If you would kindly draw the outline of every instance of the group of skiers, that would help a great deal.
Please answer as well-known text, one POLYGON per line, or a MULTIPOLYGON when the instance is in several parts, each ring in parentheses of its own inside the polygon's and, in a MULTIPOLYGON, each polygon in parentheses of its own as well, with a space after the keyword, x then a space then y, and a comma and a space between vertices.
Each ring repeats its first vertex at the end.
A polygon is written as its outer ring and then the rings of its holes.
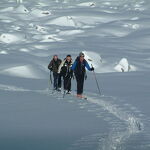
POLYGON ((48 66, 48 68, 52 73, 53 71, 53 77, 54 81, 53 86, 54 90, 61 91, 61 77, 63 77, 64 89, 64 93, 66 94, 70 94, 71 92, 71 81, 74 76, 75 76, 77 83, 77 97, 79 98, 83 98, 83 91, 84 81, 86 78, 86 68, 90 71, 94 71, 94 68, 89 66, 88 62, 84 59, 85 56, 83 52, 82 51, 73 63, 71 55, 67 55, 65 59, 62 62, 62 60, 58 58, 58 55, 54 55, 52 60, 50 62, 48 66))

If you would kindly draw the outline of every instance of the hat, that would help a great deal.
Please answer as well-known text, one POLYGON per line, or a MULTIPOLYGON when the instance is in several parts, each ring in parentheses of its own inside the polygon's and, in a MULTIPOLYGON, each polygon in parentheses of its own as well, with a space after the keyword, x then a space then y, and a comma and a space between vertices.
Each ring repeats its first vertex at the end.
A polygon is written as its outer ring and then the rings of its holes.
POLYGON ((85 56, 83 52, 80 52, 79 55, 79 57, 84 57, 85 56))
POLYGON ((71 55, 67 55, 66 57, 71 57, 71 55))
POLYGON ((58 57, 58 55, 56 54, 52 56, 55 57, 55 56, 58 57))

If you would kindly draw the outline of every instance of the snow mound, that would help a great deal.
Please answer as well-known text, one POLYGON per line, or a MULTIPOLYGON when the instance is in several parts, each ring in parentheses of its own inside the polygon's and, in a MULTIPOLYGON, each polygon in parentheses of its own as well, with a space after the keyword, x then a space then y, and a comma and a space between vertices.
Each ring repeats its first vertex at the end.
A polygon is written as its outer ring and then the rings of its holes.
POLYGON ((52 20, 47 23, 47 24, 51 25, 50 24, 54 25, 63 26, 68 26, 75 27, 76 25, 76 24, 72 17, 70 16, 62 16, 64 17, 60 17, 52 20))
POLYGON ((42 42, 54 42, 63 41, 63 39, 62 38, 58 38, 56 34, 53 34, 49 35, 37 35, 33 36, 33 38, 41 41, 42 42))
POLYGON ((21 5, 17 7, 15 11, 18 13, 29 13, 29 10, 23 5, 21 5))
POLYGON ((40 79, 41 77, 40 76, 34 68, 28 65, 23 65, 25 66, 19 66, 13 67, 6 69, 5 68, 2 72, 1 70, 1 73, 4 74, 12 76, 20 77, 25 78, 29 78, 40 79))
POLYGON ((66 30, 68 31, 63 31, 59 32, 59 35, 68 35, 66 36, 70 35, 73 35, 83 33, 85 32, 82 30, 66 30))
POLYGON ((1 9, 0 12, 9 12, 14 10, 14 8, 13 7, 9 7, 7 8, 1 9))
POLYGON ((93 2, 84 2, 86 3, 82 3, 78 4, 78 6, 87 7, 95 7, 96 4, 93 2))
POLYGON ((102 59, 100 55, 98 53, 90 51, 83 51, 83 52, 85 56, 85 58, 89 64, 90 65, 92 65, 95 69, 96 73, 97 72, 99 68, 102 64, 102 59))
POLYGON ((132 65, 131 66, 126 58, 122 58, 118 64, 116 65, 114 69, 119 72, 123 72, 136 71, 136 67, 132 65))
POLYGON ((45 11, 37 9, 35 9, 31 11, 31 15, 33 15, 35 17, 45 17, 51 15, 51 12, 49 11, 45 11))
POLYGON ((22 48, 18 51, 25 52, 29 52, 29 50, 25 48, 22 48))
MULTIPOLYGON (((17 35, 7 33, 3 33, 0 37, 0 41, 4 42, 5 43, 9 43, 7 44, 12 43, 13 43, 17 42, 21 40, 21 37, 17 35)), ((23 39, 22 38, 22 40, 23 40, 23 39)))

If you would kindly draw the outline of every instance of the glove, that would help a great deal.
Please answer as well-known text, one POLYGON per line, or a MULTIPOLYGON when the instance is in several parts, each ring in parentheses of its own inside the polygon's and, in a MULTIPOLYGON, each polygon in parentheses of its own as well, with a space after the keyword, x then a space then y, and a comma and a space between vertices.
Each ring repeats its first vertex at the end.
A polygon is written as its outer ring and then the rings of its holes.
POLYGON ((94 71, 94 67, 93 68, 92 66, 91 71, 94 71))

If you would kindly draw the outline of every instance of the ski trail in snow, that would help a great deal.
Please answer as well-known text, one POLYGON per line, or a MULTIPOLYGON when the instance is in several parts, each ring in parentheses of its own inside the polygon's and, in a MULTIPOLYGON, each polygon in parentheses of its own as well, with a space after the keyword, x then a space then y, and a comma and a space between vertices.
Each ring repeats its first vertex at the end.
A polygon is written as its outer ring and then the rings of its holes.
POLYGON ((143 130, 143 124, 140 120, 140 119, 135 117, 135 116, 131 114, 121 110, 119 106, 118 108, 117 106, 106 101, 101 98, 95 98, 88 96, 88 101, 91 103, 93 103, 100 106, 104 109, 108 111, 109 113, 114 115, 114 116, 122 121, 126 124, 126 130, 122 129, 122 132, 120 128, 117 132, 117 129, 118 127, 112 129, 112 130, 108 136, 103 142, 103 150, 111 150, 122 149, 121 144, 127 140, 130 136, 139 132, 142 130, 143 130))
MULTIPOLYGON (((81 109, 86 108, 91 112, 102 111, 101 109, 102 109, 112 115, 119 120, 118 122, 113 125, 112 129, 109 133, 109 135, 100 135, 102 134, 91 135, 87 137, 84 137, 75 143, 69 150, 74 150, 80 147, 84 149, 86 149, 88 142, 88 148, 90 144, 91 145, 95 144, 97 142, 99 146, 98 150, 115 150, 122 149, 122 145, 131 135, 136 134, 140 132, 144 129, 144 126, 140 119, 133 115, 132 111, 128 113, 126 109, 126 112, 122 107, 124 106, 118 106, 118 104, 115 104, 113 100, 115 100, 115 98, 111 96, 106 96, 98 97, 98 95, 94 94, 88 93, 87 98, 87 100, 82 100, 78 102, 81 109), (90 108, 90 104, 95 104, 97 107, 90 108), (125 125, 121 126, 121 121, 125 125), (113 102, 113 103, 109 101, 110 98, 113 102)), ((21 87, 19 87, 8 85, 0 84, 0 90, 8 91, 13 92, 33 92, 45 95, 54 97, 57 99, 61 99, 63 100, 62 94, 57 92, 56 93, 52 93, 52 91, 48 89, 40 90, 35 90, 25 89, 21 87)), ((113 124, 113 122, 112 121, 108 119, 106 115, 102 116, 111 124, 113 124)), ((74 94, 72 94, 71 97, 74 98, 74 94)), ((66 100, 69 97, 65 97, 66 100)), ((71 102, 73 101, 68 101, 71 102)))

